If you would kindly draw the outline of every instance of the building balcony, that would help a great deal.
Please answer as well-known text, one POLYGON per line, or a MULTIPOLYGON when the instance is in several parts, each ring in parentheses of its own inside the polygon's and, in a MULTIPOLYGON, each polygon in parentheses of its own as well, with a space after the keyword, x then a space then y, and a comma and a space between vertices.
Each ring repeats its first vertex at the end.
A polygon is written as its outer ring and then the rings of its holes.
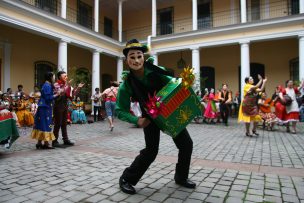
MULTIPOLYGON (((207 11, 205 6, 202 13, 198 7, 198 13, 197 26, 198 30, 209 30, 215 28, 241 24, 241 15, 239 3, 233 6, 233 10, 229 4, 220 9, 217 1, 211 1, 207 8, 207 11)), ((247 1, 247 23, 256 22, 273 19, 299 14, 299 0, 270 0, 268 4, 252 4, 256 1, 247 1)), ((171 19, 161 20, 158 13, 157 32, 157 36, 169 35, 193 31, 193 23, 191 11, 187 18, 178 14, 172 15, 171 19)), ((92 7, 80 1, 75 5, 67 5, 66 18, 67 21, 80 25, 88 29, 93 30, 95 20, 93 16, 92 7)), ((132 27, 129 25, 124 26, 122 33, 123 41, 133 38, 136 38, 140 40, 145 40, 152 32, 152 27, 149 20, 146 26, 132 27)), ((61 1, 51 0, 19 0, 57 16, 61 17, 61 1)), ((99 33, 114 39, 118 41, 118 30, 114 25, 104 24, 102 19, 99 19, 99 33)), ((124 13, 124 17, 128 15, 128 13, 124 13)), ((175 8, 173 4, 171 8, 175 8)))

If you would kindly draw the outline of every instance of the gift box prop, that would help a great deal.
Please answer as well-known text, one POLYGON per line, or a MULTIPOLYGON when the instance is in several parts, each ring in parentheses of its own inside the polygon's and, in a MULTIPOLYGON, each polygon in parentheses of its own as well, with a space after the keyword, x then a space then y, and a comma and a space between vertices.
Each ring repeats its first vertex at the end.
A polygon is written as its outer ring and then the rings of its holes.
POLYGON ((201 114, 202 109, 201 104, 196 95, 191 87, 192 81, 190 80, 194 80, 194 76, 190 76, 190 78, 188 81, 185 77, 189 77, 188 73, 180 78, 174 78, 164 87, 156 94, 152 96, 149 95, 149 100, 146 104, 148 113, 154 120, 157 126, 165 133, 169 135, 174 138, 197 116, 201 114))

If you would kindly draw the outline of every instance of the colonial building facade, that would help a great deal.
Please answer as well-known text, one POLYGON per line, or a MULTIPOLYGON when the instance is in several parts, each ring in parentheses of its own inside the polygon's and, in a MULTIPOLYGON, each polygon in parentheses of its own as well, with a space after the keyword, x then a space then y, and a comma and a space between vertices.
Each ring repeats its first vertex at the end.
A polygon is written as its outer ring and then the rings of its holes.
POLYGON ((25 92, 33 91, 34 84, 40 86, 43 81, 43 76, 46 71, 65 70, 70 76, 82 75, 86 80, 92 93, 97 86, 104 90, 108 85, 110 80, 120 80, 121 73, 125 68, 122 50, 127 40, 137 38, 143 43, 148 43, 151 47, 151 54, 155 59, 155 63, 169 68, 177 77, 184 66, 193 66, 197 80, 193 88, 197 89, 210 88, 219 88, 222 83, 227 83, 233 92, 239 91, 243 86, 245 77, 251 75, 255 77, 259 74, 268 76, 267 93, 272 93, 277 85, 283 85, 287 79, 299 80, 304 78, 304 0, 0 0, 0 89, 5 92, 10 87, 16 90, 18 84, 23 84, 25 92))

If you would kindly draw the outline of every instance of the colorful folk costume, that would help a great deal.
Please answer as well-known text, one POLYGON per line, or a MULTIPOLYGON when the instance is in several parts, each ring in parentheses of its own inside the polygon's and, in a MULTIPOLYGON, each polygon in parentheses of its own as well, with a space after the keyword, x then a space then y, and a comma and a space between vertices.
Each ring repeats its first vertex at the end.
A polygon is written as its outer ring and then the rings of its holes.
POLYGON ((268 130, 272 130, 275 123, 277 123, 279 120, 276 116, 271 110, 271 107, 274 105, 271 99, 270 98, 268 99, 261 98, 259 101, 259 114, 264 121, 265 123, 265 128, 266 126, 268 130))
MULTIPOLYGON (((145 138, 145 147, 135 159, 131 165, 125 169, 119 181, 120 187, 123 192, 130 194, 135 194, 136 192, 133 186, 137 184, 156 157, 158 153, 160 137, 160 129, 154 122, 152 118, 148 116, 147 109, 145 109, 145 105, 149 98, 149 94, 153 95, 161 89, 171 80, 170 73, 159 67, 154 65, 150 62, 145 62, 143 53, 147 52, 147 47, 140 44, 137 40, 133 39, 128 42, 123 52, 126 57, 130 72, 124 77, 125 81, 120 85, 116 102, 116 112, 119 119, 143 127, 145 138), (130 97, 141 104, 142 118, 138 118, 130 113, 130 97)), ((195 188, 196 185, 188 179, 189 170, 193 145, 191 138, 186 128, 179 133, 179 134, 173 141, 179 150, 178 157, 178 163, 176 164, 175 179, 176 183, 189 188, 195 188)))
POLYGON ((83 102, 77 101, 78 102, 73 102, 73 110, 71 115, 72 123, 80 123, 82 124, 87 122, 86 116, 84 111, 83 110, 83 106, 84 106, 83 102))
POLYGON ((208 98, 208 102, 204 113, 204 117, 209 119, 213 119, 217 117, 217 110, 216 105, 214 99, 214 94, 210 92, 208 98))
POLYGON ((253 88, 253 85, 246 83, 244 87, 244 89, 243 93, 244 97, 239 108, 238 122, 242 122, 249 123, 252 121, 257 122, 262 121, 262 120, 261 116, 258 113, 257 96, 256 96, 254 91, 250 92, 249 91, 252 86, 253 88))
MULTIPOLYGON (((60 92, 60 96, 57 97, 54 102, 54 109, 53 107, 54 115, 54 129, 53 131, 56 139, 53 141, 53 145, 58 146, 59 144, 58 140, 59 136, 59 131, 61 127, 62 137, 63 141, 65 145, 74 145, 74 143, 69 140, 67 132, 67 123, 68 117, 67 119, 68 111, 68 100, 72 98, 77 94, 80 89, 79 88, 73 89, 68 83, 63 81, 64 80, 59 79, 54 84, 54 91, 55 93, 60 92)), ((66 73, 62 71, 61 71, 57 73, 58 78, 63 76, 67 79, 66 73)))
POLYGON ((22 126, 33 126, 34 122, 34 118, 30 111, 28 110, 29 106, 30 105, 28 100, 20 99, 17 109, 19 110, 16 112, 17 118, 18 116, 18 121, 21 127, 22 126))
POLYGON ((35 122, 33 130, 31 134, 31 137, 39 141, 50 141, 55 140, 55 137, 52 131, 52 126, 53 106, 53 102, 54 98, 53 89, 52 85, 48 82, 45 82, 42 87, 41 92, 41 96, 38 102, 38 109, 35 115, 35 122))
POLYGON ((297 101, 296 96, 299 92, 297 88, 289 88, 287 87, 282 91, 283 95, 288 95, 291 99, 292 101, 290 105, 286 105, 285 107, 286 109, 286 113, 283 119, 284 122, 294 122, 299 121, 299 107, 297 101))

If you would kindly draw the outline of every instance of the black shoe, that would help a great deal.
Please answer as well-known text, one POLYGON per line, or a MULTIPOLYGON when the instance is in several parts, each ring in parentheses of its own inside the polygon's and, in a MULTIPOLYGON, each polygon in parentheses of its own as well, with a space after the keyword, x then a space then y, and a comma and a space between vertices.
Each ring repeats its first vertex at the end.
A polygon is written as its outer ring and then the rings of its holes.
POLYGON ((60 146, 59 142, 55 140, 55 141, 52 142, 52 146, 55 147, 60 147, 60 146))
POLYGON ((251 132, 257 136, 259 136, 259 133, 256 132, 256 130, 254 130, 251 132))
POLYGON ((181 181, 175 180, 175 183, 184 187, 194 189, 196 187, 196 183, 192 182, 191 180, 187 179, 188 180, 181 181))
POLYGON ((42 149, 43 145, 42 144, 38 144, 37 142, 36 147, 36 149, 42 149))
POLYGON ((123 192, 129 194, 135 194, 136 192, 133 186, 124 179, 121 177, 120 176, 119 183, 120 187, 123 192))
POLYGON ((65 140, 64 142, 64 146, 65 145, 73 146, 74 144, 75 143, 69 140, 65 140))

